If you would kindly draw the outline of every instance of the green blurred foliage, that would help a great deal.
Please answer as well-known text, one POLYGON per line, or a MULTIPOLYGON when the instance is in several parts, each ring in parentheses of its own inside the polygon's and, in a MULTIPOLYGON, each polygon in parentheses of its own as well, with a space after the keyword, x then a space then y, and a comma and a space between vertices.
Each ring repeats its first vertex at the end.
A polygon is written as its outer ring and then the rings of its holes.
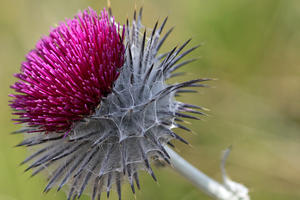
MULTIPOLYGON (((299 156, 300 148, 299 124, 300 120, 300 55, 300 2, 296 0, 210 0, 191 0, 187 1, 169 0, 122 1, 112 0, 113 11, 118 21, 124 23, 127 16, 131 17, 135 4, 144 6, 144 24, 149 27, 153 26, 156 20, 169 16, 168 28, 176 24, 175 30, 163 49, 169 49, 189 38, 193 37, 193 44, 202 43, 206 44, 192 55, 201 59, 181 70, 188 74, 173 81, 178 81, 201 77, 211 77, 219 79, 210 83, 212 89, 199 89, 199 94, 190 94, 179 98, 180 100, 204 106, 211 109, 209 116, 188 126, 192 128, 196 134, 185 133, 178 130, 179 134, 191 142, 193 148, 177 143, 177 149, 183 157, 215 179, 221 180, 219 167, 221 152, 230 145, 234 146, 226 168, 234 180, 242 182, 249 187, 252 199, 293 200, 300 199, 300 160, 299 156)), ((41 176, 29 178, 30 173, 23 173, 25 166, 17 166, 28 153, 26 149, 13 148, 23 137, 8 134, 19 128, 11 122, 11 110, 8 106, 8 94, 12 92, 9 87, 15 80, 11 74, 18 72, 25 55, 42 35, 47 34, 51 26, 55 26, 58 22, 71 17, 80 10, 90 7, 100 11, 107 3, 103 0, 54 0, 50 1, 32 0, 1 0, 0 25, 0 104, 1 112, 0 119, 1 127, 0 154, 0 200, 65 199, 65 193, 53 191, 46 195, 41 192, 46 184, 45 177, 41 176)), ((147 174, 141 176, 142 189, 137 195, 137 199, 149 200, 156 199, 202 200, 211 199, 169 168, 155 168, 159 184, 154 183, 147 174)), ((124 199, 134 199, 127 184, 123 190, 124 199)), ((113 194, 111 199, 116 199, 116 194, 113 194)))

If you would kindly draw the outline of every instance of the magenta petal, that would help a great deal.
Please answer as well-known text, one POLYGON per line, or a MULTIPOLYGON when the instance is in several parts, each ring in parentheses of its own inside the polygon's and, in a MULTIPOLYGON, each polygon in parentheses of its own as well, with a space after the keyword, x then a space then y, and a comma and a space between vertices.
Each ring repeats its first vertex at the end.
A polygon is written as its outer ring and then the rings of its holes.
POLYGON ((90 9, 79 13, 73 19, 69 19, 64 23, 60 23, 59 27, 53 28, 49 34, 38 41, 34 50, 30 51, 26 57, 26 61, 21 64, 21 72, 14 75, 20 80, 10 87, 20 94, 9 95, 14 98, 10 106, 18 113, 15 113, 19 118, 15 120, 33 127, 38 127, 39 131, 51 132, 51 131, 67 133, 73 122, 81 119, 86 116, 90 115, 99 104, 102 97, 111 92, 111 86, 118 76, 117 69, 123 66, 124 60, 124 53, 123 36, 119 36, 119 26, 111 22, 107 13, 104 9, 99 16, 94 10, 90 9))

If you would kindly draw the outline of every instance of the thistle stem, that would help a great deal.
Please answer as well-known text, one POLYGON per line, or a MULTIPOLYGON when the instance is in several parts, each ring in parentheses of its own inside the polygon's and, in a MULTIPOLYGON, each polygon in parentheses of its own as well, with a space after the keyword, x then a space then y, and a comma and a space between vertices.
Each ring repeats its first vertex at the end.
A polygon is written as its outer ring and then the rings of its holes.
POLYGON ((224 178, 224 185, 214 180, 193 166, 179 155, 167 146, 165 146, 166 151, 167 151, 171 158, 171 163, 174 169, 190 181, 201 190, 213 198, 219 200, 250 200, 250 197, 248 195, 248 189, 244 186, 238 183, 232 181, 226 176, 226 182, 224 178), (227 183, 229 179, 229 184, 227 183))

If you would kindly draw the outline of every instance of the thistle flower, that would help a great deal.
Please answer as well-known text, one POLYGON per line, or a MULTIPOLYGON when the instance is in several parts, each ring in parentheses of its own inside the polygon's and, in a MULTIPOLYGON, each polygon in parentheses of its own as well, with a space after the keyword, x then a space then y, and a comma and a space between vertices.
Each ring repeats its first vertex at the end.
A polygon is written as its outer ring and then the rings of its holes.
POLYGON ((49 182, 44 191, 48 191, 55 186, 60 190, 65 185, 69 185, 68 199, 80 198, 84 191, 91 195, 91 199, 100 198, 101 193, 106 191, 109 198, 111 187, 115 185, 120 200, 121 198, 121 184, 125 181, 129 181, 133 193, 135 193, 135 185, 140 188, 138 172, 142 169, 146 171, 157 181, 151 166, 151 161, 159 159, 170 164, 170 158, 164 146, 167 144, 173 146, 171 140, 176 139, 182 142, 187 143, 184 139, 172 131, 173 128, 189 129, 180 124, 183 118, 199 119, 187 113, 203 114, 200 107, 176 101, 175 96, 180 93, 191 92, 187 87, 199 87, 206 86, 202 82, 209 79, 198 79, 170 85, 166 83, 167 79, 180 74, 173 71, 193 61, 193 59, 180 62, 182 58, 194 50, 197 46, 182 52, 189 40, 181 46, 161 55, 157 55, 160 48, 173 29, 169 30, 165 35, 161 37, 167 18, 158 27, 158 21, 148 35, 141 24, 142 8, 137 16, 135 11, 133 21, 122 28, 114 22, 113 17, 109 18, 105 9, 99 17, 92 9, 79 14, 73 19, 60 24, 57 28, 51 30, 50 34, 39 41, 35 49, 28 54, 26 62, 22 64, 21 72, 15 76, 21 80, 11 87, 21 94, 11 95, 13 98, 11 106, 20 117, 16 120, 20 123, 26 123, 26 128, 16 132, 23 133, 27 136, 18 146, 34 147, 35 152, 21 163, 32 162, 26 170, 33 169, 33 176, 46 169, 50 172, 49 182))
POLYGON ((44 37, 37 43, 36 48, 27 55, 27 60, 22 64, 21 73, 14 75, 21 80, 11 87, 21 94, 11 96, 16 97, 11 105, 17 112, 13 114, 20 115, 20 118, 15 120, 21 123, 26 123, 33 128, 31 131, 38 131, 59 132, 68 130, 74 122, 79 120, 93 113, 103 97, 110 93, 113 82, 117 79, 119 73, 118 70, 124 63, 124 47, 115 26, 110 24, 107 13, 105 11, 98 17, 95 11, 90 10, 90 14, 86 11, 77 15, 74 19, 68 20, 52 30, 49 36, 44 37))

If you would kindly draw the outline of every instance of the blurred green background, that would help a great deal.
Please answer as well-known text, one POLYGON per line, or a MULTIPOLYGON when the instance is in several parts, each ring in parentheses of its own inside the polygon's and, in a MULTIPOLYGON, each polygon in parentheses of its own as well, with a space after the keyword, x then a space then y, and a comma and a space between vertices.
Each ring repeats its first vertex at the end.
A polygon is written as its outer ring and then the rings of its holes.
MULTIPOLYGON (((221 154, 229 145, 233 145, 233 150, 228 160, 227 171, 235 181, 241 182, 249 187, 252 199, 265 200, 295 200, 300 199, 300 95, 300 0, 187 0, 146 0, 136 2, 138 6, 144 5, 144 25, 152 27, 158 18, 162 21, 165 16, 169 16, 167 27, 176 26, 175 30, 164 46, 164 50, 168 50, 192 37, 194 45, 204 41, 205 45, 193 53, 193 57, 200 57, 200 60, 182 69, 189 74, 175 81, 201 77, 211 77, 219 79, 210 83, 212 88, 199 90, 199 94, 189 94, 178 99, 187 102, 205 106, 210 109, 209 116, 202 121, 194 121, 188 126, 194 130, 195 134, 176 131, 193 144, 192 148, 176 142, 180 154, 190 162, 217 180, 222 180, 219 167, 221 154)), ((8 106, 8 94, 13 91, 8 87, 15 81, 12 74, 18 72, 25 55, 35 44, 41 36, 47 34, 50 28, 67 17, 71 17, 81 10, 90 6, 99 12, 106 4, 106 0, 53 0, 49 1, 33 0, 1 0, 0 17, 0 106, 1 110, 0 123, 1 130, 0 151, 0 200, 35 200, 66 199, 64 192, 46 194, 41 193, 46 184, 45 177, 41 176, 30 179, 30 173, 23 173, 24 168, 17 165, 27 156, 27 150, 20 148, 13 148, 23 137, 8 134, 19 128, 11 122, 11 110, 8 106)), ((159 184, 154 183, 146 173, 141 176, 142 189, 137 195, 137 200, 169 199, 188 200, 211 199, 169 168, 155 168, 159 184)), ((135 1, 119 0, 112 0, 113 12, 119 22, 124 23, 127 16, 132 17, 135 1)), ((123 190, 124 199, 134 199, 127 184, 123 190)), ((110 199, 116 199, 115 192, 110 199)))

